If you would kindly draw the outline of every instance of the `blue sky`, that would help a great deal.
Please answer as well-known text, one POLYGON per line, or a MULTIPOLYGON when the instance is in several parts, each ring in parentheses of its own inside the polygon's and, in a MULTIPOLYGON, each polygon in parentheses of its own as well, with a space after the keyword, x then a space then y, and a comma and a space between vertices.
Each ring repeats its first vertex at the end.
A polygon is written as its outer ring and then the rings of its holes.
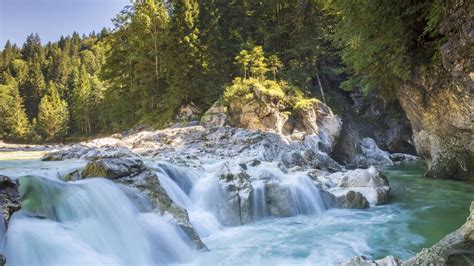
POLYGON ((94 30, 99 31, 104 27, 113 27, 111 20, 125 5, 130 5, 130 0, 0 0, 0 50, 3 49, 5 42, 9 40, 21 46, 30 33, 38 33, 43 43, 50 41, 57 41, 61 35, 69 35, 74 31, 87 34, 94 30))

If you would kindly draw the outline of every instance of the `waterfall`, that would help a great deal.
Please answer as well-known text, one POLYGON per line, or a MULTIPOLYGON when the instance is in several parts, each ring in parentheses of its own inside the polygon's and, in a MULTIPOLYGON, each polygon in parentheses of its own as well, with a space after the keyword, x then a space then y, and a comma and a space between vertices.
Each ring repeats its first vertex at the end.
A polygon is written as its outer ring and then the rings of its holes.
POLYGON ((177 226, 160 215, 142 212, 119 186, 110 181, 99 178, 67 183, 35 176, 20 177, 20 191, 23 201, 23 208, 11 218, 4 242, 4 251, 10 265, 64 265, 68 264, 83 265, 87 264, 100 265, 146 265, 168 263, 183 263, 193 256, 193 251, 184 234, 177 226))
POLYGON ((253 191, 251 205, 252 218, 255 222, 255 220, 259 220, 263 218, 268 216, 268 212, 266 203, 265 192, 265 184, 262 180, 258 180, 253 182, 252 183, 253 191))

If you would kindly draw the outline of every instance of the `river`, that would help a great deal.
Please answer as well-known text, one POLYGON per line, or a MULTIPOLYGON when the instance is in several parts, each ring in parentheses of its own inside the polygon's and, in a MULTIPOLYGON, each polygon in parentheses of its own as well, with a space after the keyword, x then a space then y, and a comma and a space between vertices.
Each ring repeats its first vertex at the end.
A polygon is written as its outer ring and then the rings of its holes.
MULTIPOLYGON (((197 252, 189 248, 178 229, 166 218, 149 212, 147 205, 139 208, 112 182, 100 178, 67 183, 57 181, 58 177, 85 165, 85 161, 42 162, 38 160, 40 153, 36 152, 29 153, 17 152, 13 153, 0 153, 0 174, 18 178, 27 175, 48 177, 45 181, 23 177, 20 189, 30 186, 41 187, 41 194, 27 197, 24 204, 29 211, 23 210, 14 215, 2 241, 1 250, 5 254, 10 265, 25 264, 120 264, 189 263, 204 265, 215 264, 265 265, 284 264, 305 264, 330 265, 356 255, 364 255, 370 258, 379 258, 390 254, 405 259, 440 240, 443 236, 459 227, 466 219, 470 202, 474 200, 474 185, 446 180, 434 180, 423 177, 424 168, 420 162, 380 168, 388 176, 392 189, 392 199, 389 204, 373 207, 365 210, 325 209, 318 195, 306 195, 303 208, 298 204, 294 205, 302 210, 293 217, 283 218, 266 217, 261 206, 256 205, 254 214, 258 221, 241 226, 224 226, 209 207, 208 203, 219 199, 213 194, 212 187, 215 182, 205 173, 177 173, 188 176, 186 180, 177 180, 170 174, 170 178, 159 179, 172 199, 189 211, 191 220, 210 252, 197 252), (307 206, 309 202, 316 206, 307 206)), ((154 166, 166 176, 166 168, 159 168, 161 163, 149 158, 147 162, 150 168, 154 166)), ((296 193, 318 193, 299 189, 296 193)), ((258 179, 253 186, 258 188, 258 179)))

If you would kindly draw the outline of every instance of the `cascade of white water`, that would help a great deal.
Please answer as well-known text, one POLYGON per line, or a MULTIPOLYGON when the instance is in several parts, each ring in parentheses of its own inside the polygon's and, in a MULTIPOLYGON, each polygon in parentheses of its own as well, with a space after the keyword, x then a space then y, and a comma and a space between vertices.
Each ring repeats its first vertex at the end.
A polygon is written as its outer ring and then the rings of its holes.
POLYGON ((183 232, 174 224, 162 217, 154 213, 142 213, 119 186, 110 181, 103 179, 89 179, 72 183, 68 183, 30 176, 20 178, 20 191, 23 201, 23 208, 12 216, 5 239, 4 250, 10 265, 84 265, 88 264, 101 265, 147 265, 163 263, 183 263, 193 256, 193 250, 185 238, 183 232))
POLYGON ((268 212, 267 207, 265 193, 265 183, 261 180, 257 180, 252 182, 253 191, 251 204, 252 218, 254 220, 259 220, 263 218, 268 216, 268 212))

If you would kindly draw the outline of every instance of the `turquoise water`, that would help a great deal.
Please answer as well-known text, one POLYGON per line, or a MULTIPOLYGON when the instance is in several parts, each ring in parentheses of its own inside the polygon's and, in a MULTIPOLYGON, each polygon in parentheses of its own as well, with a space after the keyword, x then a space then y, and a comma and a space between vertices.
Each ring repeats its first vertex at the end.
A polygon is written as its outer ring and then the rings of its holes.
MULTIPOLYGON (((448 233, 458 228, 466 219, 470 202, 474 200, 474 185, 454 181, 430 179, 423 177, 424 169, 420 162, 381 168, 388 177, 392 187, 392 199, 390 203, 365 210, 332 209, 317 216, 299 216, 287 218, 269 219, 243 226, 226 227, 202 239, 211 251, 204 253, 194 253, 189 261, 198 264, 237 264, 241 265, 256 264, 305 264, 330 265, 356 255, 363 255, 375 259, 391 254, 404 259, 414 255, 424 247, 431 246, 448 233)), ((41 154, 12 154, 0 153, 0 174, 17 177, 30 174, 53 177, 62 175, 70 171, 84 166, 85 162, 81 161, 51 162, 42 162, 37 159, 41 154)))

